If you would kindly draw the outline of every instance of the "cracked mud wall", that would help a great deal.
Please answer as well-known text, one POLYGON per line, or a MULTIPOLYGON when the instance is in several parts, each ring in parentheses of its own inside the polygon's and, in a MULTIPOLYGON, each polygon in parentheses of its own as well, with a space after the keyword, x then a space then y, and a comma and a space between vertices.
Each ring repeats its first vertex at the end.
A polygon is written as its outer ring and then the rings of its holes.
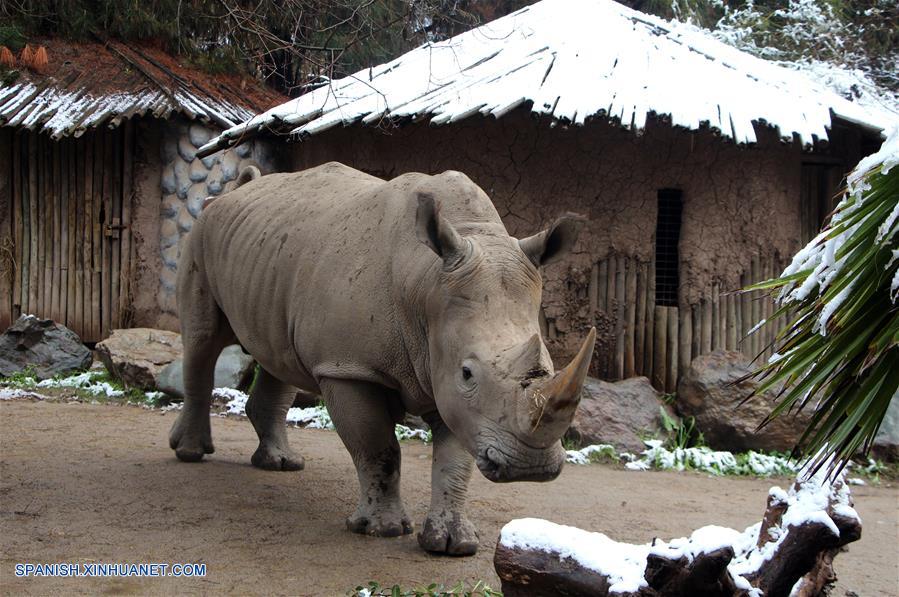
POLYGON ((752 256, 790 256, 798 247, 801 151, 796 145, 782 144, 769 131, 758 129, 760 141, 755 147, 740 147, 705 132, 676 130, 663 123, 651 123, 641 135, 599 122, 582 127, 554 127, 521 109, 497 120, 474 117, 450 126, 409 125, 385 131, 355 126, 337 130, 291 146, 294 171, 336 160, 387 179, 409 171, 437 173, 450 169, 465 172, 491 196, 511 235, 522 237, 546 227, 557 215, 570 210, 590 218, 569 260, 545 268, 544 311, 557 332, 548 344, 558 364, 572 356, 590 325, 598 325, 601 346, 611 332, 603 313, 591 309, 586 298, 591 269, 597 261, 621 254, 642 263, 652 260, 659 188, 679 188, 683 194, 683 215, 680 242, 680 305, 695 304, 715 282, 725 291, 738 288, 741 272, 748 270, 752 256))

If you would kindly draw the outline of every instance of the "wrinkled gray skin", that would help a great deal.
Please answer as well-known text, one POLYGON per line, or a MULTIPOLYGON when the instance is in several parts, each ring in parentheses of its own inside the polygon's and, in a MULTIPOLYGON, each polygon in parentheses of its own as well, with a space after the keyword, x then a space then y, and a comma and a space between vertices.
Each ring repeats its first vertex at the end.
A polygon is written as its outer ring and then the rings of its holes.
POLYGON ((406 411, 424 417, 433 430, 432 502, 418 542, 428 551, 464 555, 477 551, 478 533, 462 512, 473 461, 490 481, 551 480, 559 474, 565 458, 560 439, 574 413, 593 344, 593 330, 576 361, 557 374, 539 334, 538 317, 542 287, 539 266, 561 257, 575 241, 580 221, 568 216, 557 221, 551 229, 521 241, 509 236, 487 195, 461 172, 446 172, 437 176, 409 173, 387 182, 334 162, 304 172, 263 176, 249 172, 246 184, 208 203, 185 244, 179 269, 178 294, 184 349, 185 405, 170 434, 170 445, 182 461, 197 461, 213 451, 209 415, 215 361, 223 347, 237 340, 263 367, 245 409, 260 439, 251 463, 267 470, 300 470, 304 459, 288 446, 284 418, 297 388, 322 394, 340 437, 354 460, 361 488, 359 506, 346 522, 350 531, 391 537, 413 532, 399 495, 400 449, 393 428, 406 411))

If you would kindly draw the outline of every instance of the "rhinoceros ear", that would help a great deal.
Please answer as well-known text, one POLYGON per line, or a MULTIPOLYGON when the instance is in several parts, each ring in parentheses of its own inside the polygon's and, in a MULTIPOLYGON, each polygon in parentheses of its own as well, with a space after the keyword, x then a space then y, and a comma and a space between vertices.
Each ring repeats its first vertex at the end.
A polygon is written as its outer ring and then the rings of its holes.
POLYGON ((548 229, 518 241, 521 249, 536 266, 540 267, 556 261, 568 254, 576 242, 583 224, 587 220, 582 216, 572 213, 568 213, 555 220, 548 229))
POLYGON ((440 215, 440 207, 433 196, 428 193, 419 193, 416 217, 416 234, 418 239, 444 260, 445 267, 451 267, 458 263, 465 255, 468 244, 448 221, 440 215))

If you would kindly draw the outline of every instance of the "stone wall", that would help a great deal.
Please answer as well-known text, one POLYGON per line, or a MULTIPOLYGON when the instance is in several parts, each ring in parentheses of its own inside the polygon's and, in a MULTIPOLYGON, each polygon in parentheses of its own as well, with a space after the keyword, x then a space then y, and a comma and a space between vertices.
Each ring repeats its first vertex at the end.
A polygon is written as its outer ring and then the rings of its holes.
POLYGON ((798 248, 802 148, 781 142, 770 130, 758 128, 760 143, 751 147, 736 146, 707 131, 687 131, 652 121, 641 135, 599 121, 583 127, 554 126, 519 109, 499 120, 474 117, 450 126, 408 125, 386 131, 355 126, 335 130, 293 146, 291 171, 335 160, 388 179, 408 171, 435 173, 450 169, 464 172, 489 193, 512 236, 526 236, 543 228, 560 213, 570 211, 585 214, 590 220, 570 259, 545 269, 544 310, 547 318, 555 322, 559 337, 549 345, 557 361, 571 357, 589 326, 597 323, 596 314, 585 312, 583 299, 594 263, 612 255, 623 255, 644 263, 651 260, 654 249, 658 189, 680 188, 684 199, 680 246, 680 305, 694 305, 714 283, 724 291, 738 288, 740 272, 748 271, 752 258, 792 255, 798 248))
POLYGON ((268 144, 263 141, 249 142, 202 159, 196 157, 196 150, 219 132, 200 123, 177 119, 168 123, 161 145, 162 167, 160 182, 162 194, 159 216, 159 246, 161 263, 156 300, 159 310, 157 328, 179 330, 175 292, 176 274, 183 241, 199 215, 206 197, 222 194, 245 166, 255 164, 265 174, 276 170, 273 154, 268 144))

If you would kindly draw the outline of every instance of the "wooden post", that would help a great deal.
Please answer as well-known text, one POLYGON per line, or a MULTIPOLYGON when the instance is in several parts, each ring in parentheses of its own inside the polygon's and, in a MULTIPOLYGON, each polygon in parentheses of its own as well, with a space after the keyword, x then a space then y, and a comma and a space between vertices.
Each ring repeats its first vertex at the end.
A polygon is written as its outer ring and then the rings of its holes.
POLYGON ((736 301, 737 295, 730 293, 726 296, 727 318, 727 350, 737 350, 737 314, 736 301))
POLYGON ((691 334, 691 351, 690 362, 701 354, 701 315, 700 304, 698 303, 690 306, 691 314, 692 331, 691 334))
POLYGON ((92 172, 85 172, 85 176, 92 175, 92 215, 91 219, 92 227, 91 286, 92 336, 99 340, 104 338, 102 291, 103 287, 102 276, 105 266, 103 259, 103 248, 105 244, 105 238, 100 215, 103 208, 103 182, 104 168, 102 147, 99 130, 91 140, 86 140, 84 144, 92 147, 90 152, 92 172))
MULTIPOLYGON (((598 308, 598 280, 599 268, 598 263, 593 262, 591 269, 588 287, 588 302, 591 318, 595 316, 595 312, 598 308)), ((123 180, 127 182, 129 177, 127 174, 123 176, 123 180)), ((126 202, 131 203, 127 201, 128 197, 126 197, 126 202)))
POLYGON ((636 298, 635 345, 634 343, 635 367, 636 373, 640 375, 646 375, 647 373, 645 366, 644 353, 644 345, 646 333, 646 306, 647 292, 646 288, 647 264, 640 263, 637 267, 636 298))
POLYGON ((668 328, 667 319, 668 312, 666 307, 656 306, 654 309, 654 328, 653 375, 651 379, 654 387, 661 391, 665 391, 667 380, 667 375, 666 366, 668 362, 667 355, 667 332, 668 328))
POLYGON ((644 375, 654 380, 655 332, 655 262, 654 257, 650 262, 648 270, 647 281, 646 316, 645 332, 646 336, 644 343, 644 375))
POLYGON ((666 307, 667 313, 666 317, 667 321, 667 345, 666 350, 668 359, 666 365, 666 391, 672 393, 676 391, 678 375, 679 359, 678 355, 679 347, 679 311, 678 307, 666 307))
POLYGON ((689 367, 691 362, 692 346, 692 311, 690 305, 685 305, 679 309, 679 318, 678 327, 679 341, 678 354, 677 375, 678 379, 684 374, 689 367))
POLYGON ((711 301, 705 298, 701 299, 701 309, 702 313, 701 318, 701 354, 709 354, 712 350, 712 308, 711 301))
MULTIPOLYGON (((748 337, 748 332, 751 327, 751 312, 750 293, 746 292, 741 292, 739 296, 740 302, 740 319, 741 323, 740 330, 740 349, 747 358, 751 350, 750 347, 751 342, 748 337)), ((741 275, 741 288, 747 287, 750 283, 750 276, 744 271, 741 275)))
POLYGON ((721 314, 720 312, 719 295, 719 287, 717 282, 713 282, 711 294, 711 321, 712 325, 711 334, 711 346, 712 350, 719 350, 722 344, 721 339, 719 322, 721 314))
MULTIPOLYGON (((753 291, 751 305, 752 316, 750 330, 758 325, 762 318, 760 299, 760 291, 753 291)), ((750 336, 751 359, 753 359, 759 354, 761 344, 760 339, 761 331, 757 331, 750 336)), ((751 272, 752 284, 761 281, 761 277, 758 256, 753 256, 751 260, 751 272)))
POLYGON ((3 252, 0 256, 0 305, 0 330, 5 330, 13 322, 12 311, 12 278, 15 270, 13 227, 13 212, 14 208, 12 170, 11 172, 13 146, 12 141, 13 130, 7 128, 0 130, 0 213, 0 248, 3 252))
POLYGON ((110 274, 110 303, 112 329, 122 327, 121 314, 119 309, 121 265, 121 229, 116 227, 121 226, 123 197, 122 190, 122 145, 123 131, 119 129, 111 132, 110 136, 112 142, 108 144, 112 151, 112 159, 113 169, 111 175, 111 189, 109 195, 112 219, 109 223, 113 226, 109 238, 112 257, 112 268, 110 274))
MULTIPOLYGON (((120 305, 119 312, 122 326, 126 326, 130 323, 132 246, 131 239, 131 216, 133 193, 132 189, 133 177, 133 152, 134 140, 133 121, 129 120, 125 123, 123 140, 122 195, 122 216, 121 221, 122 229, 121 240, 120 305)), ((591 272, 591 283, 592 294, 590 298, 591 312, 591 319, 595 316, 596 302, 596 289, 598 268, 594 262, 591 272)))
POLYGON ((608 308, 608 263, 605 259, 599 262, 598 273, 598 280, 597 289, 598 293, 597 304, 598 308, 608 313, 609 309, 608 308))
POLYGON ((23 214, 25 210, 24 201, 25 192, 24 187, 25 177, 23 171, 22 151, 23 147, 21 131, 16 131, 11 134, 13 145, 13 154, 12 158, 13 168, 13 206, 14 228, 15 260, 13 275, 13 285, 12 316, 15 320, 23 311, 24 300, 22 294, 22 277, 24 234, 23 214))
POLYGON ((636 259, 629 259, 626 275, 625 292, 625 298, 626 306, 625 310, 626 318, 626 324, 624 342, 624 377, 627 378, 633 377, 636 373, 635 342, 636 311, 637 305, 637 274, 636 270, 638 266, 636 259))
POLYGON ((38 135, 34 133, 29 133, 28 153, 29 169, 28 173, 29 181, 29 207, 30 217, 29 224, 30 240, 28 272, 29 276, 28 289, 28 312, 33 314, 40 309, 38 301, 39 293, 39 267, 38 254, 39 250, 38 243, 40 223, 38 212, 38 176, 37 141, 38 135))
POLYGON ((76 260, 78 243, 77 234, 77 192, 73 180, 73 169, 71 163, 71 156, 75 149, 73 140, 66 138, 61 146, 61 166, 65 172, 63 178, 65 186, 64 196, 67 204, 67 310, 66 326, 74 329, 77 324, 76 294, 77 278, 77 264, 76 260))
POLYGON ((626 257, 620 255, 616 257, 616 279, 615 283, 616 293, 616 341, 615 364, 615 374, 617 379, 624 379, 624 358, 626 306, 626 283, 625 279, 626 271, 626 257))

